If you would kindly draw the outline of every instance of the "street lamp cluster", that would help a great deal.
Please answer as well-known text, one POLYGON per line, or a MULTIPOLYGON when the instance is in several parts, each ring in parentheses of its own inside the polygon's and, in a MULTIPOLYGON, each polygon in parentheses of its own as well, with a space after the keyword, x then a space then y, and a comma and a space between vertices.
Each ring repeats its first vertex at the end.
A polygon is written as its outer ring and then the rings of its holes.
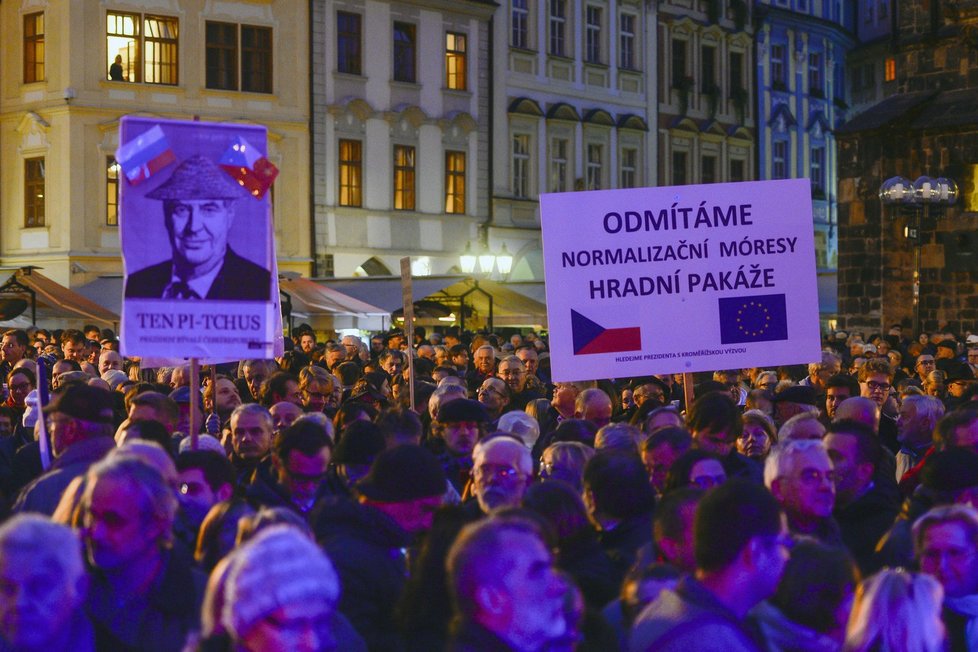
POLYGON ((909 218, 904 228, 904 236, 914 245, 913 292, 913 325, 914 337, 920 334, 920 304, 921 232, 923 217, 938 218, 943 217, 946 208, 956 203, 958 196, 958 185, 951 179, 944 177, 932 178, 924 175, 911 182, 907 178, 897 176, 888 179, 880 186, 879 197, 884 206, 894 206, 909 218))
POLYGON ((478 261, 478 268, 480 273, 485 276, 491 275, 494 268, 498 268, 499 274, 504 277, 508 276, 512 269, 513 257, 504 243, 501 250, 498 254, 493 254, 485 244, 480 244, 478 253, 473 251, 472 243, 468 242, 464 251, 459 258, 461 271, 466 274, 473 274, 476 270, 476 265, 478 261))

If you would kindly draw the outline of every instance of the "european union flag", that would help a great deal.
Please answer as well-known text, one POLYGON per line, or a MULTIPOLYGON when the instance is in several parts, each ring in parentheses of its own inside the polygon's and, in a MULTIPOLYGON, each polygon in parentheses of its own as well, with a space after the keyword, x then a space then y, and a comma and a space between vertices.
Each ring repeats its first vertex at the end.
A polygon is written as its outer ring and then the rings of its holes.
POLYGON ((786 340, 788 335, 785 294, 772 294, 731 298, 722 298, 718 300, 721 337, 721 343, 726 344, 786 340))

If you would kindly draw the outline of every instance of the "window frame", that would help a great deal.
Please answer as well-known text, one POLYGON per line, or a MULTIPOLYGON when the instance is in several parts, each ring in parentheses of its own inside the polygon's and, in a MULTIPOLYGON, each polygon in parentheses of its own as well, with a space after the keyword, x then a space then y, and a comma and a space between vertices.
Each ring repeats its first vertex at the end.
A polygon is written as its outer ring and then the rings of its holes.
POLYGON ((702 93, 709 93, 713 91, 717 88, 717 53, 718 49, 715 44, 709 43, 700 45, 700 85, 702 93))
POLYGON ((818 97, 824 97, 825 93, 825 76, 823 73, 823 58, 821 52, 809 52, 808 57, 808 76, 809 94, 818 97))
POLYGON ((44 156, 24 158, 24 228, 42 228, 46 226, 46 163, 44 156))
POLYGON ((637 50, 637 45, 639 42, 637 38, 636 26, 638 23, 638 18, 635 14, 628 12, 621 12, 619 15, 619 68, 630 71, 638 71, 639 69, 637 62, 639 58, 637 50), (626 29, 625 20, 632 22, 630 29, 626 29))
POLYGON ((525 133, 513 133, 511 137, 511 162, 512 166, 511 175, 512 190, 514 197, 522 199, 529 199, 532 191, 531 176, 531 165, 532 139, 530 135, 525 133))
POLYGON ((786 88, 786 58, 786 46, 779 44, 771 44, 771 56, 770 61, 771 83, 772 87, 786 88))
POLYGON ((550 140, 550 147, 549 158, 550 162, 548 183, 550 192, 566 192, 570 187, 569 179, 570 161, 570 138, 554 136, 550 140))
POLYGON ((707 184, 717 183, 719 180, 717 173, 719 158, 716 154, 712 153, 701 155, 700 178, 700 183, 707 184), (711 170, 709 176, 707 173, 708 166, 706 161, 709 161, 711 170))
POLYGON ((670 185, 687 185, 689 182, 689 152, 685 150, 672 150, 670 158, 671 163, 670 170, 670 176, 671 178, 670 185), (677 177, 677 171, 680 171, 682 177, 677 177), (679 158, 677 157, 681 157, 681 163, 679 158))
POLYGON ((446 88, 450 90, 467 91, 467 34, 459 32, 446 31, 445 46, 446 88))
POLYGON ((363 159, 363 144, 361 140, 355 139, 339 138, 337 145, 337 170, 338 174, 337 183, 337 206, 362 208, 363 202, 363 175, 362 171, 363 159), (343 154, 346 146, 348 154, 343 154))
POLYGON ((268 26, 247 24, 239 24, 240 91, 244 92, 272 94, 274 87, 274 36, 272 28, 268 26), (249 45, 246 32, 257 37, 253 43, 249 45), (267 43, 261 38, 267 36, 267 43))
POLYGON ((622 147, 620 151, 620 175, 619 184, 621 188, 634 188, 638 187, 639 178, 638 174, 639 170, 639 151, 637 147, 622 147), (626 178, 630 176, 630 181, 626 178))
POLYGON ((121 171, 121 167, 115 159, 113 155, 106 156, 106 203, 105 226, 112 227, 116 227, 120 224, 118 220, 119 214, 119 194, 120 184, 119 179, 121 171))
POLYGON ((529 0, 511 0, 510 9, 510 46, 514 48, 525 50, 529 50, 529 36, 530 32, 529 27, 530 14, 529 9, 529 0))
POLYGON ((672 39, 670 46, 670 84, 671 88, 676 89, 682 88, 687 78, 688 56, 689 41, 686 39, 672 39))
POLYGON ((603 7, 588 3, 585 7, 585 41, 584 62, 590 64, 602 64, 604 59, 603 54, 603 39, 602 35, 603 11, 603 7))
POLYGON ((585 190, 599 190, 603 188, 604 184, 604 143, 592 142, 585 143, 585 190), (593 156, 596 152, 597 156, 593 156))
POLYGON ((416 188, 417 150, 413 145, 399 144, 393 144, 393 210, 408 211, 416 210, 416 188))
POLYGON ((450 214, 466 214, 466 184, 467 152, 459 150, 445 150, 445 213, 450 214))
POLYGON ((827 192, 826 183, 826 147, 822 144, 816 144, 811 147, 810 154, 810 177, 812 188, 812 194, 814 198, 824 198, 827 192))
POLYGON ((392 31, 393 49, 392 77, 394 81, 405 83, 417 83, 417 24, 403 21, 393 21, 392 31), (405 38, 398 38, 401 34, 405 38))
POLYGON ((567 0, 549 0, 548 7, 549 7, 548 22, 549 29, 548 36, 548 53, 552 56, 564 57, 568 56, 567 43, 567 0), (555 11, 555 8, 559 8, 559 12, 555 11))
POLYGON ((336 14, 337 28, 337 72, 352 75, 362 76, 362 52, 363 16, 358 13, 337 10, 336 14), (346 20, 350 21, 350 25, 345 25, 346 20), (343 29, 348 26, 352 29, 343 29))
MULTIPOLYGON (((129 75, 128 82, 148 84, 159 86, 178 86, 180 82, 180 20, 178 16, 170 16, 162 14, 106 10, 105 36, 107 60, 109 56, 109 38, 123 39, 131 43, 134 54, 125 61, 129 75), (123 32, 109 32, 109 22, 115 20, 124 22, 126 18, 132 19, 134 33, 130 35, 123 32), (152 22, 163 28, 158 35, 148 35, 149 26, 152 22), (175 36, 164 35, 166 25, 175 36)), ((112 60, 118 51, 111 54, 112 60)))
POLYGON ((238 24, 221 21, 205 21, 205 88, 216 90, 238 90, 239 63, 238 58, 239 45, 238 24), (225 32, 222 36, 232 36, 231 44, 211 41, 211 31, 212 27, 216 32, 219 28, 225 32), (228 69, 223 75, 230 80, 221 84, 221 80, 212 79, 212 69, 214 69, 214 75, 220 75, 223 67, 228 69), (228 59, 220 64, 211 66, 212 54, 215 58, 228 59), (218 56, 223 54, 223 58, 218 56))
POLYGON ((787 179, 789 175, 789 144, 787 139, 783 138, 772 140, 771 171, 771 178, 776 180, 781 179, 787 179))
POLYGON ((22 28, 23 84, 45 82, 45 55, 46 51, 45 44, 45 15, 43 11, 28 13, 23 16, 22 28))

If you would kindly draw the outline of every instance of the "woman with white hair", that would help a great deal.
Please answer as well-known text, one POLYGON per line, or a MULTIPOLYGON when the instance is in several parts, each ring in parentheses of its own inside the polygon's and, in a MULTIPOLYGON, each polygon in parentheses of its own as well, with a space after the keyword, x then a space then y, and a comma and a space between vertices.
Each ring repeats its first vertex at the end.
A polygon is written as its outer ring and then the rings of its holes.
POLYGON ((945 647, 945 629, 940 617, 943 591, 939 583, 929 575, 886 569, 861 583, 857 592, 856 601, 848 623, 844 652, 942 652, 945 647))

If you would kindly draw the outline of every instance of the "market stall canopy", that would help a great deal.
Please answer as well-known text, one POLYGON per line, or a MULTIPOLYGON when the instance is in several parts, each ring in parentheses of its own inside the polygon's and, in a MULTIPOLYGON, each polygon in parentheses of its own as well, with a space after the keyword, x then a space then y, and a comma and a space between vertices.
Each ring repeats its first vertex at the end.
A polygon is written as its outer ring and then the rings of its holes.
MULTIPOLYGON (((119 321, 118 311, 114 311, 101 302, 92 300, 83 293, 68 288, 45 276, 37 268, 25 267, 16 270, 0 288, 0 300, 24 301, 24 316, 29 315, 33 299, 36 310, 36 318, 40 321, 71 320, 81 320, 97 322, 115 326, 119 321)), ((10 319, 17 316, 4 314, 3 318, 10 319)))
MULTIPOLYGON (((412 278, 412 297, 415 302, 432 301, 455 307, 461 312, 461 305, 464 301, 468 320, 468 310, 474 310, 483 321, 489 314, 489 300, 485 293, 492 297, 493 318, 494 326, 512 326, 545 327, 547 322, 546 307, 544 303, 514 290, 499 281, 478 280, 479 291, 474 291, 476 280, 465 276, 447 275, 416 277, 412 278)), ((402 309, 401 278, 389 277, 363 277, 339 279, 317 279, 317 282, 339 291, 392 312, 402 309)))
POLYGON ((315 328, 332 329, 359 328, 365 330, 384 330, 389 320, 389 311, 340 292, 334 289, 308 279, 296 276, 282 276, 279 281, 280 289, 291 301, 291 317, 306 321, 315 328))

